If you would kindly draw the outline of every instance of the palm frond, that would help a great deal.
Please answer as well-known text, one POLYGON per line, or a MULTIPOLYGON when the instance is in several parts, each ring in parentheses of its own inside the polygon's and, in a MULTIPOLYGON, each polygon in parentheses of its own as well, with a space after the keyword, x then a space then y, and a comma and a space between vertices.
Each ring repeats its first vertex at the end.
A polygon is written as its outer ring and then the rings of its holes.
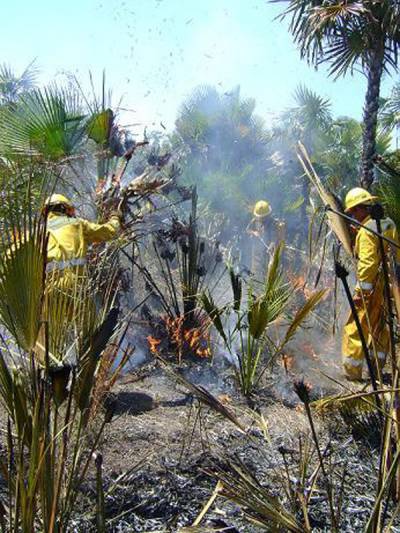
POLYGON ((197 385, 191 382, 182 376, 182 374, 174 370, 169 364, 159 357, 158 358, 166 372, 175 380, 188 390, 201 402, 220 414, 231 422, 244 433, 246 433, 246 429, 243 425, 230 409, 226 406, 211 393, 201 385, 197 385))
POLYGON ((11 67, 5 64, 0 65, 0 103, 6 105, 15 104, 21 95, 31 90, 35 87, 37 76, 37 69, 34 64, 32 61, 19 76, 15 74, 11 67))
POLYGON ((228 340, 221 319, 224 309, 219 308, 215 303, 211 295, 204 292, 201 296, 201 304, 211 320, 214 326, 226 344, 228 343, 228 340))
POLYGON ((299 523, 294 513, 292 513, 285 508, 276 496, 271 495, 268 488, 262 486, 247 468, 242 464, 238 465, 233 462, 223 468, 217 468, 214 475, 222 484, 220 495, 240 506, 243 510, 249 522, 267 531, 283 528, 285 531, 289 531, 295 533, 300 533, 304 531, 303 525, 299 523))
MULTIPOLYGON (((302 143, 298 143, 299 149, 298 158, 307 176, 316 189, 323 203, 323 207, 329 207, 340 212, 341 208, 336 198, 323 184, 312 164, 306 149, 302 143)), ((328 223, 345 250, 350 255, 352 255, 352 245, 348 226, 340 216, 332 212, 328 212, 327 217, 328 223)))
POLYGON ((89 338, 86 339, 87 348, 84 352, 79 361, 79 372, 77 378, 78 391, 77 392, 77 403, 80 409, 82 410, 88 407, 91 398, 91 394, 93 387, 95 375, 95 371, 99 363, 99 358, 106 347, 116 328, 118 319, 119 310, 113 307, 108 313, 105 319, 89 338))
POLYGON ((376 47, 377 40, 384 41, 384 60, 385 68, 390 67, 395 68, 400 47, 399 14, 399 3, 395 0, 385 0, 378 2, 341 1, 337 0, 326 2, 319 0, 288 0, 289 5, 279 18, 290 17, 290 24, 289 28, 295 42, 299 48, 301 56, 316 66, 323 62, 330 62, 330 73, 335 76, 343 75, 352 70, 357 62, 364 67, 368 61, 368 56, 376 47))
POLYGON ((0 320, 17 341, 18 345, 28 352, 35 346, 40 326, 42 305, 44 290, 44 277, 46 253, 46 234, 44 221, 40 216, 40 209, 44 201, 34 197, 34 185, 28 181, 26 184, 28 188, 24 191, 18 189, 19 179, 15 180, 14 184, 4 176, 3 201, 0 220, 1 231, 0 244, 1 251, 0 258, 0 320))
POLYGON ((106 109, 103 111, 97 112, 92 115, 89 119, 87 124, 87 128, 88 136, 98 144, 103 147, 105 147, 108 145, 113 125, 114 117, 113 111, 110 109, 106 109))
POLYGON ((396 83, 391 92, 390 97, 386 101, 380 111, 379 119, 384 131, 391 131, 400 124, 400 83, 396 83))
POLYGON ((329 99, 323 98, 315 92, 300 84, 296 89, 294 96, 296 102, 298 106, 298 111, 301 116, 301 120, 305 123, 306 128, 311 129, 322 129, 330 123, 331 115, 330 111, 331 105, 329 99))
MULTIPOLYGON (((361 392, 344 394, 327 397, 311 402, 311 407, 315 409, 316 412, 321 413, 339 411, 344 409, 354 413, 363 413, 376 412, 376 404, 374 400, 375 391, 373 393, 369 392, 361 392)), ((383 390, 379 393, 384 394, 383 390)))
POLYGON ((380 176, 379 183, 376 190, 380 197, 385 208, 387 215, 394 221, 397 228, 400 229, 400 204, 398 200, 400 196, 400 180, 396 168, 386 165, 384 160, 378 160, 378 168, 382 168, 383 173, 380 176))
POLYGON ((249 331, 252 337, 259 340, 263 335, 267 327, 281 315, 286 307, 293 293, 293 288, 282 278, 281 263, 281 257, 284 244, 280 243, 275 250, 267 271, 263 292, 260 296, 256 297, 250 292, 248 302, 248 319, 249 331))
POLYGON ((85 133, 85 126, 84 115, 81 108, 79 96, 75 90, 60 89, 55 86, 43 89, 36 89, 21 96, 15 106, 0 109, 0 153, 12 159, 19 156, 32 156, 54 162, 58 161, 75 154, 83 141, 85 133))
POLYGON ((239 274, 236 274, 232 266, 229 270, 230 281, 233 294, 233 307, 235 311, 239 311, 240 309, 242 297, 242 282, 239 274))
POLYGON ((302 326, 309 315, 318 304, 327 292, 326 288, 313 293, 307 300, 303 306, 297 311, 287 330, 282 343, 281 346, 286 345, 294 336, 299 328, 302 326))

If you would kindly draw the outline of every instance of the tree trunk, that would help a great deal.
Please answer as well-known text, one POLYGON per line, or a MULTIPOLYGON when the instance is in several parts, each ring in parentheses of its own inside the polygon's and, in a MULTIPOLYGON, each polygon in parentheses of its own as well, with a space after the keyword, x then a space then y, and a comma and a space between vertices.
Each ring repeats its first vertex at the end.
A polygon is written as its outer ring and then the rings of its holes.
POLYGON ((376 151, 376 137, 378 116, 380 88, 381 80, 383 72, 384 54, 384 43, 383 43, 371 54, 368 67, 368 85, 363 114, 363 138, 362 161, 362 172, 360 180, 362 187, 369 189, 374 179, 374 165, 373 161, 376 151))

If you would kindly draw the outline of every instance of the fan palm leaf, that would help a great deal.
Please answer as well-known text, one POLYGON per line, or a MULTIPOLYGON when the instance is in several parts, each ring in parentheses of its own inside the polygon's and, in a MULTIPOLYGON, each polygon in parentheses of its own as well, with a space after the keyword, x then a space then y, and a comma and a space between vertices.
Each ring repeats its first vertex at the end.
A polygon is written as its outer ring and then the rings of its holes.
POLYGON ((33 62, 28 65, 21 75, 16 75, 9 65, 4 64, 0 65, 0 103, 4 105, 8 105, 16 103, 16 102, 21 95, 31 90, 35 87, 37 74, 37 70, 33 62))
MULTIPOLYGON (((41 309, 44 291, 44 276, 46 253, 46 234, 44 221, 40 217, 39 202, 34 198, 31 187, 25 196, 20 190, 9 190, 4 192, 2 210, 0 221, 1 230, 0 243, 1 250, 0 259, 0 319, 2 323, 13 336, 20 347, 28 352, 34 348, 39 330, 41 317, 41 309)), ((10 187, 10 180, 4 179, 4 186, 10 187)))
POLYGON ((84 139, 85 133, 85 118, 82 112, 79 97, 75 91, 62 89, 53 86, 45 89, 36 89, 27 94, 22 95, 15 106, 0 109, 0 153, 12 159, 23 156, 31 156, 48 161, 57 162, 65 158, 76 154, 84 139))
POLYGON ((400 125, 400 83, 396 83, 391 92, 390 96, 384 103, 380 111, 380 122, 385 132, 386 131, 392 131, 396 127, 400 125))

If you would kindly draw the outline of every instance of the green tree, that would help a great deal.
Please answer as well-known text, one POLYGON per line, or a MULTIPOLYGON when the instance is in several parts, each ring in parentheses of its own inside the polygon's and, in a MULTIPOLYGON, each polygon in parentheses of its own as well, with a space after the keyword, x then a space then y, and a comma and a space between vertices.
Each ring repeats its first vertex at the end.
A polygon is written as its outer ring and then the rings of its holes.
POLYGON ((380 120, 383 128, 387 131, 392 131, 396 128, 400 128, 400 82, 397 82, 392 89, 390 96, 383 103, 380 110, 380 120))
POLYGON ((241 96, 239 87, 227 93, 222 94, 212 87, 206 86, 195 89, 193 93, 182 105, 179 112, 172 141, 175 146, 181 149, 184 154, 183 170, 185 179, 190 183, 197 184, 200 197, 210 201, 212 207, 233 216, 236 221, 244 222, 248 217, 248 207, 261 196, 267 169, 272 164, 267 160, 271 154, 269 147, 270 136, 261 118, 255 116, 255 100, 241 96))
MULTIPOLYGON (((332 122, 329 100, 323 98, 310 89, 300 85, 296 90, 294 95, 295 105, 282 113, 274 127, 273 134, 275 147, 282 156, 285 163, 280 170, 283 181, 289 182, 299 191, 295 203, 299 207, 301 220, 300 233, 304 239, 307 234, 307 207, 309 203, 309 180, 304 174, 301 166, 296 157, 297 144, 300 140, 306 147, 309 153, 313 155, 314 159, 319 160, 317 155, 326 149, 328 132, 332 122)), ((289 202, 289 208, 294 204, 289 202)), ((289 198, 293 199, 291 194, 289 198)))
POLYGON ((21 95, 26 93, 35 87, 36 83, 37 70, 32 62, 22 73, 20 76, 16 75, 12 68, 5 64, 0 65, 0 105, 8 105, 13 104, 18 100, 21 95))
POLYGON ((367 78, 367 90, 365 100, 363 119, 362 167, 361 182, 363 186, 370 188, 374 178, 373 168, 373 159, 376 152, 376 139, 381 79, 385 71, 397 68, 400 45, 400 3, 396 0, 364 0, 360 1, 324 0, 278 0, 290 3, 281 17, 291 16, 290 29, 296 44, 300 47, 301 56, 316 66, 324 62, 330 63, 330 74, 337 76, 343 75, 360 65, 367 78))

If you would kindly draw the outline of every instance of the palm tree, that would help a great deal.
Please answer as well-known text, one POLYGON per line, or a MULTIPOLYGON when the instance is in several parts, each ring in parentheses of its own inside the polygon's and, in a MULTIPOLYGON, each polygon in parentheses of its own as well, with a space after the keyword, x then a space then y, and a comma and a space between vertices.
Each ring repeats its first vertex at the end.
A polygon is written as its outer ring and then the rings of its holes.
MULTIPOLYGON (((286 152, 287 158, 291 162, 290 169, 290 175, 295 171, 299 175, 304 175, 300 163, 296 163, 296 158, 294 154, 297 148, 297 142, 301 141, 310 153, 320 153, 326 150, 327 144, 326 140, 328 131, 332 123, 332 119, 330 109, 331 104, 329 100, 322 97, 313 91, 301 85, 297 87, 294 96, 295 106, 290 108, 280 115, 278 123, 273 132, 276 141, 280 151, 286 152), (297 166, 293 170, 293 162, 297 166)), ((309 204, 309 181, 306 176, 302 176, 300 183, 301 189, 301 195, 303 200, 300 206, 300 213, 302 234, 304 240, 307 234, 307 207, 309 204)))
POLYGON ((207 199, 214 210, 228 214, 237 223, 247 224, 248 214, 247 204, 253 203, 263 193, 266 170, 269 166, 268 159, 270 155, 269 145, 270 137, 261 118, 255 114, 255 100, 241 96, 240 86, 221 94, 216 88, 209 86, 199 86, 182 104, 176 122, 176 127, 172 142, 186 154, 183 177, 188 183, 197 185, 203 199, 207 199))
POLYGON ((392 89, 390 97, 386 99, 381 107, 380 112, 380 120, 383 127, 385 131, 392 131, 396 128, 400 128, 400 82, 397 82, 392 89))
POLYGON ((0 105, 14 104, 22 94, 26 93, 35 87, 36 82, 37 70, 33 62, 27 66, 21 75, 17 76, 10 66, 4 64, 0 65, 0 105))
POLYGON ((363 119, 362 167, 361 184, 369 189, 374 179, 373 160, 376 150, 376 137, 381 79, 384 73, 392 69, 396 70, 400 48, 400 3, 396 0, 356 0, 271 0, 288 2, 290 6, 282 13, 281 18, 291 16, 290 29, 296 43, 300 49, 301 57, 316 66, 324 62, 330 63, 330 74, 337 77, 353 71, 359 65, 367 77, 368 85, 365 99, 363 119))

